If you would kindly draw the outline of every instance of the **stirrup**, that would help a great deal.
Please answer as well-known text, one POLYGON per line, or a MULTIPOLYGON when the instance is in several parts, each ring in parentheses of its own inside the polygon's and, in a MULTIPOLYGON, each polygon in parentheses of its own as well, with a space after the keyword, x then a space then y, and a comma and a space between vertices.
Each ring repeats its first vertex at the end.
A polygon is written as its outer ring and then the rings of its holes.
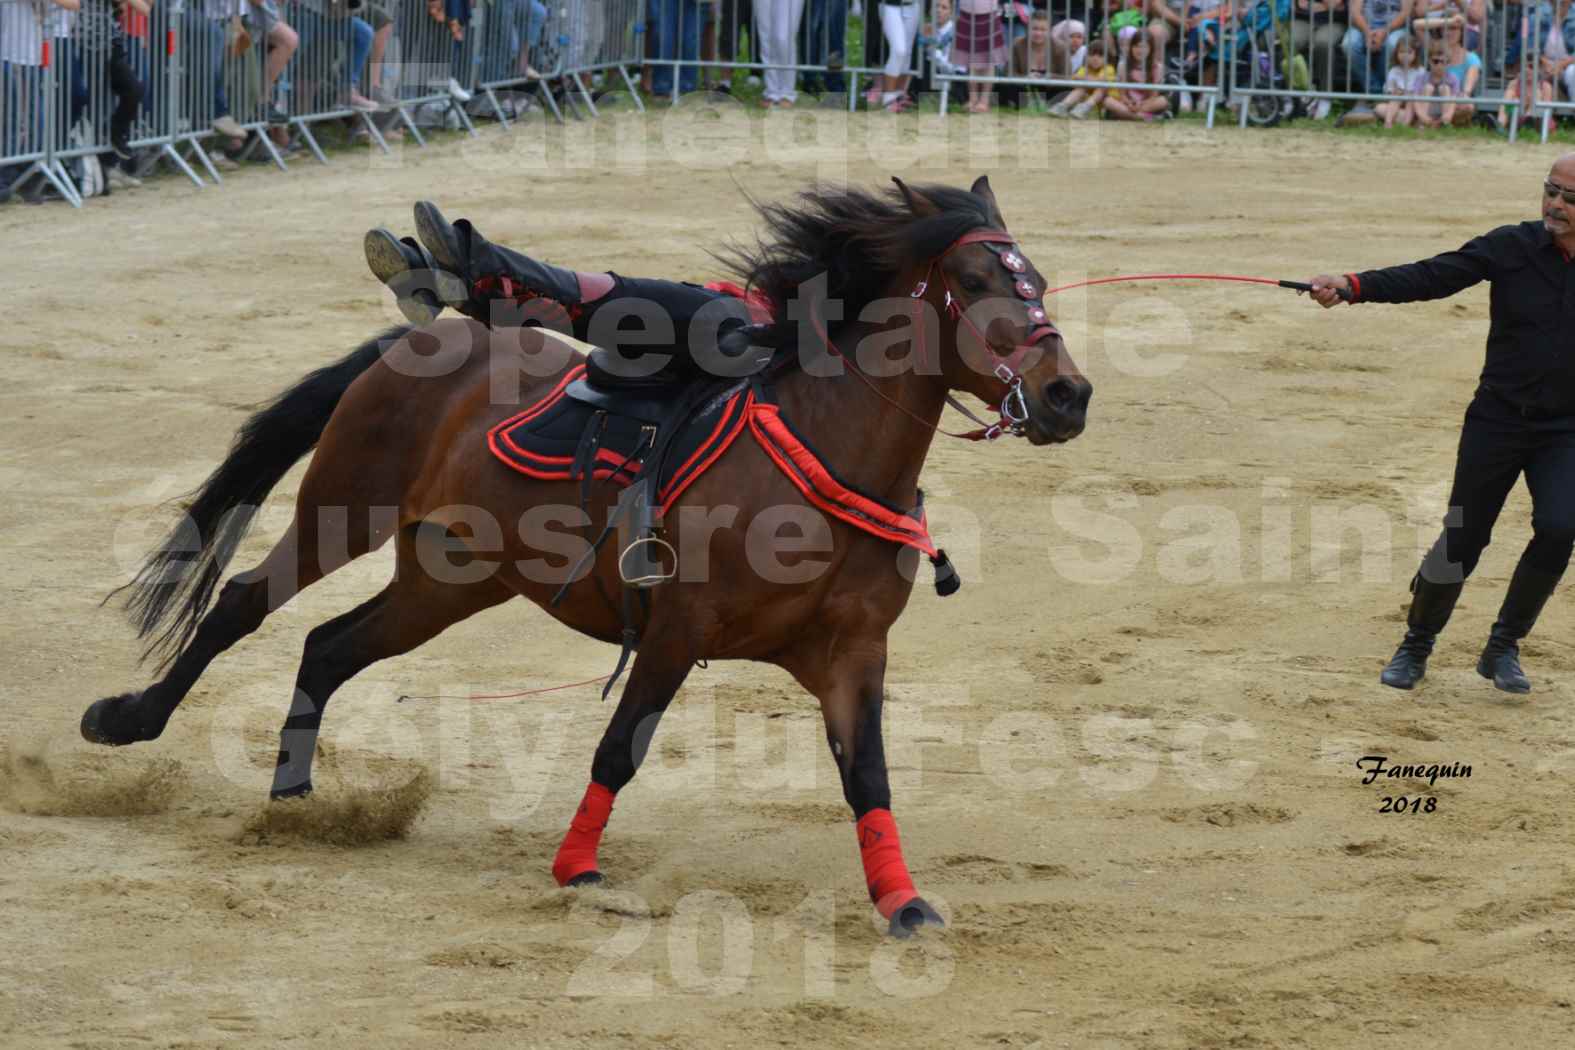
POLYGON ((654 587, 673 579, 677 573, 677 553, 670 543, 652 534, 635 540, 626 546, 620 554, 618 561, 618 571, 623 584, 633 588, 642 589, 654 587), (647 549, 647 545, 653 545, 665 551, 672 559, 673 569, 664 572, 657 556, 647 549), (636 556, 633 560, 629 560, 632 553, 636 556))

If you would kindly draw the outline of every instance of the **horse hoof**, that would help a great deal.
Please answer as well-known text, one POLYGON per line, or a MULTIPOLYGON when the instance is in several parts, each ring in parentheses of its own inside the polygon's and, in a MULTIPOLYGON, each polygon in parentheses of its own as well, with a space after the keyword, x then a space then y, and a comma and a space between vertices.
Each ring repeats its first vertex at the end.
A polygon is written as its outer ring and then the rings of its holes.
POLYGON ((270 801, 277 801, 303 797, 311 794, 313 790, 312 783, 309 779, 302 784, 280 789, 271 789, 270 794, 270 801))
POLYGON ((604 876, 598 871, 592 870, 576 875, 565 883, 565 888, 575 888, 598 885, 604 883, 604 876))
POLYGON ((145 739, 135 726, 126 724, 124 705, 135 700, 140 694, 127 694, 98 700, 89 706, 82 717, 80 725, 81 736, 89 742, 109 746, 125 746, 145 739))
POLYGON ((929 925, 944 927, 944 921, 934 909, 920 897, 915 898, 898 908, 891 918, 889 932, 893 936, 899 938, 907 938, 922 926, 929 925))

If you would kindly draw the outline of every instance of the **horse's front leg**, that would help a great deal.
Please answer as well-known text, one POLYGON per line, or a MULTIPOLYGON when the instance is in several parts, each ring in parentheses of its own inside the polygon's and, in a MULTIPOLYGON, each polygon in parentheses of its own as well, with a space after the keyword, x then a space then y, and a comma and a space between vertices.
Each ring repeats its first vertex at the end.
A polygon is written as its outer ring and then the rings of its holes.
POLYGON ((798 677, 820 700, 832 754, 840 773, 845 797, 853 812, 868 892, 879 913, 890 921, 890 933, 903 938, 922 925, 945 925, 941 917, 916 891, 904 860, 897 826, 891 811, 891 798, 881 730, 885 660, 883 644, 876 655, 837 661, 820 672, 798 677))
POLYGON ((608 822, 616 794, 634 777, 649 747, 657 724, 694 664, 684 646, 664 644, 648 635, 635 659, 617 707, 597 747, 592 765, 591 781, 555 857, 551 872, 560 886, 576 886, 600 883, 604 879, 599 870, 597 854, 602 833, 608 822))

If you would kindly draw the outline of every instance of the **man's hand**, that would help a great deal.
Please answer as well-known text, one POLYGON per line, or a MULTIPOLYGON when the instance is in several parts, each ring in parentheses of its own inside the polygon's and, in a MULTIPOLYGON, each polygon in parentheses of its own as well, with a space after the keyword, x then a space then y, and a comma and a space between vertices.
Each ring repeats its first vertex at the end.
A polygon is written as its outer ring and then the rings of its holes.
POLYGON ((1369 30, 1367 37, 1368 49, 1372 51, 1378 51, 1383 48, 1388 34, 1383 28, 1376 28, 1369 30))
POLYGON ((1345 301, 1349 301, 1351 290, 1348 278, 1320 275, 1311 279, 1311 295, 1314 301, 1327 309, 1345 301))

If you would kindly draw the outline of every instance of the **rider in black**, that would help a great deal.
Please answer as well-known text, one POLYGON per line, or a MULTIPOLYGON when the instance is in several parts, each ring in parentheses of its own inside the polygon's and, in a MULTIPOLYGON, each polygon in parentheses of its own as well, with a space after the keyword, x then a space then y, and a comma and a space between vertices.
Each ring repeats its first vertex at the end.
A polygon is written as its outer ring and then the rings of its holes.
POLYGON ((726 336, 750 324, 749 306, 739 297, 688 283, 626 277, 613 273, 583 273, 560 268, 487 241, 466 219, 450 224, 430 201, 415 204, 415 224, 421 243, 412 238, 399 239, 381 226, 365 235, 366 258, 373 273, 393 290, 406 317, 418 325, 432 321, 446 305, 496 328, 536 324, 567 332, 583 342, 609 347, 617 342, 617 333, 661 333, 671 324, 671 346, 654 338, 640 343, 642 349, 673 353, 691 363, 702 344, 727 346, 726 336))

